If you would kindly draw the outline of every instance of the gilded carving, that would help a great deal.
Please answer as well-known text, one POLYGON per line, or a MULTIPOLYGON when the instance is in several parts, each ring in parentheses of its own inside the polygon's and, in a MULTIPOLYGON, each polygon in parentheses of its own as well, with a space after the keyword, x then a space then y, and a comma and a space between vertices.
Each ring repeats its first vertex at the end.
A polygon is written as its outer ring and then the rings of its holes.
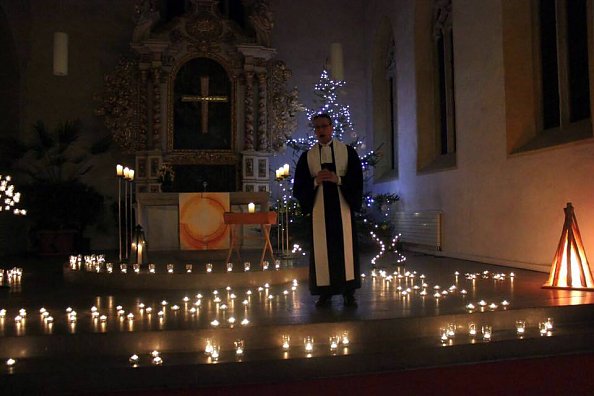
POLYGON ((244 147, 247 150, 253 150, 254 148, 254 99, 253 101, 254 89, 253 83, 254 73, 249 71, 245 73, 245 106, 244 147))
POLYGON ((139 73, 137 60, 126 58, 121 58, 114 72, 104 76, 105 91, 99 99, 102 103, 96 110, 96 114, 104 118, 105 125, 112 132, 114 140, 126 151, 146 150, 146 129, 140 126, 140 122, 142 105, 140 101, 139 73))
POLYGON ((191 151, 178 151, 171 154, 167 157, 168 162, 175 164, 191 164, 214 165, 234 165, 238 163, 239 159, 239 155, 229 151, 201 151, 197 152, 191 151))
POLYGON ((257 144, 258 150, 263 151, 268 151, 267 124, 266 120, 267 114, 266 103, 267 93, 266 74, 262 72, 257 74, 258 86, 258 117, 257 140, 257 144))
POLYGON ((289 90, 285 86, 292 74, 283 61, 271 61, 268 74, 268 122, 269 140, 270 148, 275 151, 280 151, 284 150, 286 142, 293 134, 297 127, 296 114, 306 109, 299 101, 297 88, 289 90))

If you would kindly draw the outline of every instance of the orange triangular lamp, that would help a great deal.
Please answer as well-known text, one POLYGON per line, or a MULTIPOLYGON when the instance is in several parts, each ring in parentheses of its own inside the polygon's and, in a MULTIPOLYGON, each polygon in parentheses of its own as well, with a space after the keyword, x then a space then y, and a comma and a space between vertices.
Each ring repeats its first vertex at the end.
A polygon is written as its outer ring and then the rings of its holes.
POLYGON ((572 204, 568 203, 565 209, 565 220, 560 241, 554 257, 548 281, 542 287, 547 288, 576 289, 583 290, 594 290, 594 282, 591 269, 587 260, 577 222, 572 204))

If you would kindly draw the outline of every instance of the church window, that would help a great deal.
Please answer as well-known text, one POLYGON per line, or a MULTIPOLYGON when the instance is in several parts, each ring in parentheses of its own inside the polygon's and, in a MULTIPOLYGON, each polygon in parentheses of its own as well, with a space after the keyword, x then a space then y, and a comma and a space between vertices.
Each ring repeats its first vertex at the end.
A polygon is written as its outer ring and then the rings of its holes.
POLYGON ((445 1, 436 1, 434 16, 434 43, 437 90, 438 96, 437 105, 438 135, 439 154, 444 155, 455 153, 456 149, 456 134, 454 88, 454 61, 452 23, 451 0, 445 1))
POLYGON ((588 68, 587 23, 586 0, 540 0, 538 13, 540 62, 541 70, 540 76, 541 86, 541 115, 542 129, 558 128, 563 129, 572 123, 590 118, 590 98, 588 68))
POLYGON ((503 24, 506 100, 507 147, 510 154, 532 151, 590 138, 593 134, 591 118, 594 71, 591 66, 594 59, 594 40, 592 36, 593 4, 592 0, 534 0, 529 2, 503 2, 503 24))
POLYGON ((393 31, 390 23, 386 17, 380 24, 374 41, 372 75, 373 109, 373 120, 374 140, 382 155, 382 159, 376 166, 374 170, 374 180, 381 182, 398 176, 398 151, 397 118, 397 96, 396 83, 397 79, 396 70, 395 44, 393 31))

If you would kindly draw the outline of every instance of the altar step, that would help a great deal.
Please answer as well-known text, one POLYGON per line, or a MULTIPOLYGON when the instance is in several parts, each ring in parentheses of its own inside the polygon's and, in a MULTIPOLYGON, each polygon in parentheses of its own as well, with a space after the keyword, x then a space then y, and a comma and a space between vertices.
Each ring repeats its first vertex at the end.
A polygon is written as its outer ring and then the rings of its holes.
POLYGON ((54 394, 151 389, 170 389, 194 387, 209 387, 290 381, 428 367, 436 367, 489 361, 594 351, 594 321, 591 306, 577 306, 525 309, 475 314, 399 319, 317 323, 298 325, 258 326, 218 329, 180 330, 127 333, 22 336, 6 337, 0 347, 0 354, 6 362, 6 356, 12 356, 17 362, 10 368, 3 364, 0 394, 54 394), (469 321, 493 324, 493 339, 488 342, 467 335, 466 326, 469 321), (544 317, 554 317, 556 326, 550 336, 540 336, 535 323, 544 317), (328 342, 328 336, 349 331, 350 343, 331 351, 328 342), (444 344, 440 342, 438 328, 455 322, 458 332, 453 339, 444 344), (220 356, 216 361, 204 353, 205 338, 211 338, 221 345, 220 356), (514 323, 519 317, 528 322, 527 334, 521 340, 515 333, 514 323), (238 338, 245 340, 245 352, 241 357, 235 354, 232 342, 238 338), (305 351, 302 338, 312 336, 315 344, 311 353, 305 351), (281 348, 281 334, 291 335, 291 346, 287 351, 281 348), (163 364, 153 365, 151 353, 154 349, 159 351, 163 364), (139 360, 135 366, 128 361, 132 353, 138 354, 139 360))

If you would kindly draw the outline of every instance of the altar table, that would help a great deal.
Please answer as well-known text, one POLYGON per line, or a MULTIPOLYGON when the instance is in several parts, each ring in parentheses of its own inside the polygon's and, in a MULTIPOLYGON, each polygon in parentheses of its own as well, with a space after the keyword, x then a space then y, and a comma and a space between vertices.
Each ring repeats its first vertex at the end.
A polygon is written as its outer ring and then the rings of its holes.
POLYGON ((260 261, 260 267, 262 267, 267 250, 270 254, 271 260, 274 261, 274 257, 273 250, 270 239, 270 234, 271 226, 277 222, 277 212, 268 211, 266 212, 244 213, 236 213, 228 212, 224 213, 224 223, 231 226, 231 241, 226 260, 228 263, 234 249, 236 252, 240 264, 241 260, 239 249, 240 247, 239 227, 250 224, 259 224, 261 228, 264 241, 264 244, 260 261))

